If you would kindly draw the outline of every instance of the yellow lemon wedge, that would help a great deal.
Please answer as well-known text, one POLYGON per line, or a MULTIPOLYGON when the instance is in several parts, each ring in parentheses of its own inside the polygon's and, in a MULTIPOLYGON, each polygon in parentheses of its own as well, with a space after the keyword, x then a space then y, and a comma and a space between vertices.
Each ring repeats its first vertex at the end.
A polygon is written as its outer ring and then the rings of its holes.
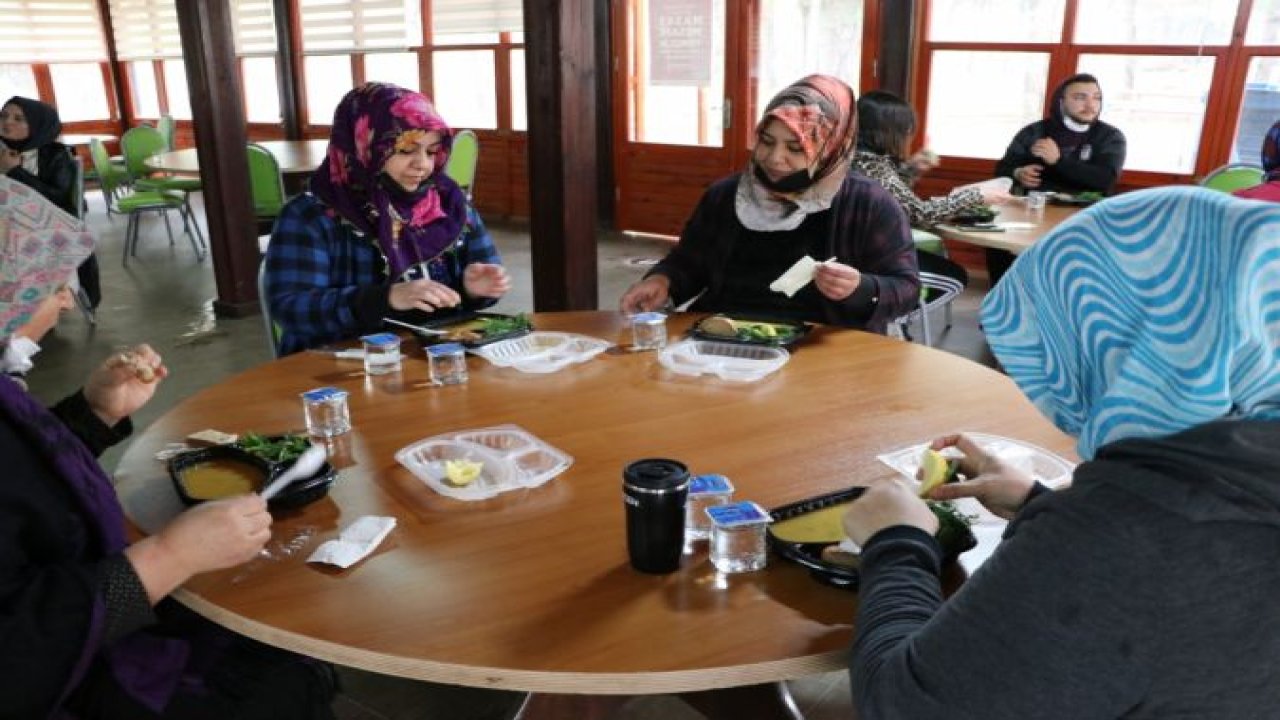
POLYGON ((842 503, 776 522, 771 526, 770 531, 774 536, 783 541, 797 543, 836 543, 847 537, 841 522, 851 503, 842 503))
POLYGON ((774 325, 767 323, 754 324, 753 328, 762 335, 768 337, 776 337, 778 333, 774 325))
POLYGON ((484 466, 482 462, 461 459, 445 461, 445 473, 449 482, 455 486, 466 486, 478 478, 482 471, 484 466))
POLYGON ((952 463, 939 452, 930 448, 926 448, 923 453, 921 463, 921 483, 918 496, 925 497, 935 488, 946 482, 952 474, 952 463))

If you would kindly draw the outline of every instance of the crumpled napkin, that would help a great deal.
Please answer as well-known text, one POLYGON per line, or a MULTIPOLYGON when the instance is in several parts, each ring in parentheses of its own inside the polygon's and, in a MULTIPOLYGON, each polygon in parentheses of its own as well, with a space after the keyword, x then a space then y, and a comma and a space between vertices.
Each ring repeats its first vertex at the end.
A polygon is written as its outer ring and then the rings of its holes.
MULTIPOLYGON (((769 285, 770 290, 784 294, 790 298, 813 279, 817 266, 824 264, 807 255, 798 260, 778 278, 769 285)), ((837 258, 833 257, 824 262, 832 262, 837 258)))
POLYGON ((366 516, 359 518, 339 534, 337 539, 327 541, 318 547, 306 561, 310 562, 320 562, 347 568, 369 555, 396 526, 396 519, 392 517, 372 516, 366 516))

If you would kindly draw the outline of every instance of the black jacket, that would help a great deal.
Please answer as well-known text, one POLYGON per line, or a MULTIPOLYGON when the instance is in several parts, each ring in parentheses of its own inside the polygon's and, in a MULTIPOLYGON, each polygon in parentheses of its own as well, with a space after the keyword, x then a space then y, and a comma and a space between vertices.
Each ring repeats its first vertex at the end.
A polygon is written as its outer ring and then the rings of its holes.
POLYGON ((79 216, 78 210, 75 206, 77 200, 73 197, 76 169, 69 148, 61 143, 53 142, 41 146, 38 151, 38 171, 34 174, 19 166, 10 170, 6 176, 33 188, 59 207, 75 216, 79 216))

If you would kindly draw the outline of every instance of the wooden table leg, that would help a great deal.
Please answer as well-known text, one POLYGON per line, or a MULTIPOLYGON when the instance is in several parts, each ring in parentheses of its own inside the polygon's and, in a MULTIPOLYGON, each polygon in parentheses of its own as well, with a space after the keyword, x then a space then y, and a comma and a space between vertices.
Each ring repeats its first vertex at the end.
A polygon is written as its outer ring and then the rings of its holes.
POLYGON ((624 704, 631 699, 632 696, 582 695, 530 693, 512 720, 565 720, 571 718, 575 720, 608 720, 624 704))
POLYGON ((785 682, 771 683, 679 694, 682 700, 711 720, 803 720, 803 716, 796 705, 785 682))

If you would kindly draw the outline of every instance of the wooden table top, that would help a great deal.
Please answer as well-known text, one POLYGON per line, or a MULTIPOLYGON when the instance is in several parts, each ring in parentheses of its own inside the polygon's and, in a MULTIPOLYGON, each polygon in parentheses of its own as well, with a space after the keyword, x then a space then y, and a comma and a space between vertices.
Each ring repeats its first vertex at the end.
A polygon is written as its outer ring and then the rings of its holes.
POLYGON ((117 135, 105 134, 81 134, 67 133, 59 136, 58 142, 71 147, 80 146, 87 146, 95 139, 99 140, 104 143, 110 143, 118 140, 117 135))
POLYGON ((1078 207, 1047 204, 1042 218, 1036 220, 1028 211, 1024 203, 1016 201, 997 206, 999 213, 994 222, 997 226, 1014 225, 1001 232, 979 231, 963 226, 943 224, 936 226, 935 231, 944 238, 980 246, 1006 250, 1015 254, 1020 254, 1029 248, 1038 240, 1059 224, 1077 211, 1078 207), (1018 227, 1031 222, 1034 227, 1018 227))
MULTIPOLYGON (((736 687, 843 669, 857 605, 855 594, 820 584, 800 567, 772 555, 765 571, 726 576, 715 573, 704 549, 685 557, 681 571, 662 577, 635 572, 627 561, 621 479, 623 466, 638 458, 667 457, 684 461, 694 473, 724 472, 737 487, 736 497, 772 507, 892 475, 875 455, 961 429, 1011 436, 1070 456, 1072 442, 1049 424, 1002 374, 943 351, 862 332, 819 327, 797 348, 787 366, 757 383, 741 384, 671 374, 653 354, 615 350, 547 376, 525 374, 469 357, 470 382, 462 386, 429 387, 425 359, 412 345, 400 374, 365 378, 358 363, 304 352, 252 369, 189 397, 137 436, 122 458, 115 479, 126 513, 141 529, 154 531, 181 508, 156 451, 200 429, 277 433, 301 428, 300 392, 330 384, 347 390, 354 429, 332 444, 340 476, 328 498, 276 518, 273 543, 314 533, 301 551, 194 578, 175 597, 217 623, 267 643, 379 673, 472 686, 584 695, 661 693, 736 687), (515 423, 576 459, 565 473, 539 488, 505 493, 487 501, 465 502, 442 498, 394 461, 396 450, 436 434, 515 423), (347 571, 303 562, 315 547, 363 515, 394 516, 399 524, 376 552, 347 571)), ((626 321, 615 312, 534 314, 539 329, 580 332, 618 343, 629 343, 626 321)), ((673 338, 697 316, 676 315, 669 322, 673 338)))
MULTIPOLYGON (((314 171, 324 159, 328 144, 328 140, 281 140, 277 141, 263 141, 256 143, 272 153, 280 165, 282 173, 289 174, 309 173, 314 171)), ((198 175, 200 171, 197 153, 195 147, 155 154, 144 162, 154 170, 186 174, 198 175)))

